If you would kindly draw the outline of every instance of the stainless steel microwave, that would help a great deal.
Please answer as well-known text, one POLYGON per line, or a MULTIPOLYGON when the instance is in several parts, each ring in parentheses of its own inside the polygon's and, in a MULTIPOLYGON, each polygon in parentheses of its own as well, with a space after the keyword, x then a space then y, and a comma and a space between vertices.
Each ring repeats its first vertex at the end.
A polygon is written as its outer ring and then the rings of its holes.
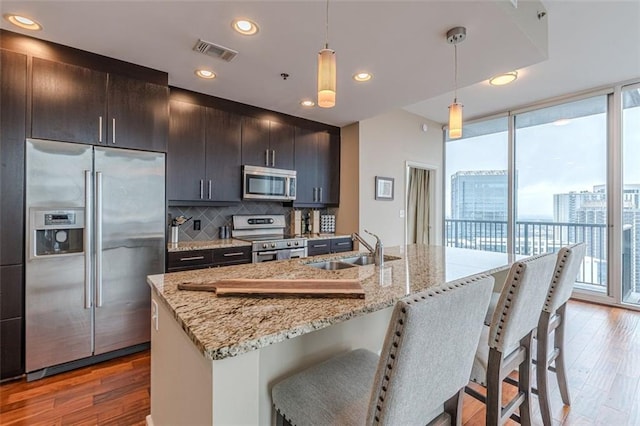
POLYGON ((244 165, 243 168, 243 199, 254 200, 269 200, 292 201, 296 199, 296 189, 297 179, 295 170, 288 170, 244 165))

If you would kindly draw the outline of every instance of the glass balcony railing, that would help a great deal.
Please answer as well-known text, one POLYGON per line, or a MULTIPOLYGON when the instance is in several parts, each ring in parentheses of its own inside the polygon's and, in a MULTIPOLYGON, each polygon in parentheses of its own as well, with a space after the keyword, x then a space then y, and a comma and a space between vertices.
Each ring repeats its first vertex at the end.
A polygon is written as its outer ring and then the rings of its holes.
MULTIPOLYGON (((607 291, 607 226, 603 224, 589 224, 546 222, 530 222, 518 221, 515 227, 514 249, 516 254, 531 255, 558 251, 561 247, 580 242, 586 242, 586 255, 577 282, 578 286, 602 292, 607 291)), ((447 246, 499 252, 507 252, 507 221, 498 221, 445 219, 445 242, 447 246)), ((625 226, 623 240, 623 270, 622 279, 623 295, 640 291, 639 275, 635 268, 632 253, 632 226, 625 226)))

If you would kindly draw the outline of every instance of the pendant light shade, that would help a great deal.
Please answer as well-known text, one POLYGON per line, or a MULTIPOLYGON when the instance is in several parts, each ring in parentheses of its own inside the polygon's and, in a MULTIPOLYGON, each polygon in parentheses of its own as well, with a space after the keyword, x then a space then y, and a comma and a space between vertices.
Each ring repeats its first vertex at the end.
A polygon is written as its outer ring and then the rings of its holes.
POLYGON ((449 136, 450 139, 462 138, 462 111, 463 105, 457 102, 457 44, 465 40, 466 36, 466 27, 456 27, 451 29, 447 33, 447 42, 454 45, 454 98, 453 102, 449 107, 449 122, 448 126, 449 136))
POLYGON ((335 106, 336 98, 336 56, 334 51, 325 46, 318 54, 318 106, 325 108, 330 108, 335 106))
POLYGON ((326 0, 325 40, 324 48, 318 52, 318 72, 317 76, 318 90, 318 96, 317 103, 319 107, 326 108, 334 107, 336 103, 336 58, 335 51, 329 48, 328 40, 329 36, 329 0, 326 0))
POLYGON ((452 139, 460 138, 462 135, 462 105, 458 103, 454 100, 454 102, 449 107, 449 122, 448 126, 449 134, 449 138, 452 139))

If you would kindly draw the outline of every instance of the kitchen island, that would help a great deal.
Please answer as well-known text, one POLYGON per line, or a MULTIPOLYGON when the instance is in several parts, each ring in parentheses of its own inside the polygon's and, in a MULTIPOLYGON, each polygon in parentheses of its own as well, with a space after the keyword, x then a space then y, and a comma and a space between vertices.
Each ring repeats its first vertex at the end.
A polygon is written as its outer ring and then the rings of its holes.
POLYGON ((154 425, 179 424, 270 424, 272 420, 270 390, 273 383, 308 366, 350 349, 363 347, 376 352, 380 350, 393 305, 400 298, 449 281, 482 272, 494 274, 497 282, 501 282, 514 257, 506 254, 433 246, 412 245, 388 249, 386 254, 396 256, 396 260, 388 260, 382 268, 370 265, 332 271, 318 269, 307 264, 318 261, 343 258, 359 254, 353 252, 282 261, 155 275, 148 278, 152 291, 152 297, 151 412, 147 423, 154 425), (218 298, 212 292, 184 291, 177 288, 180 283, 210 283, 220 279, 236 278, 309 279, 358 279, 365 292, 365 299, 317 298, 264 298, 238 297, 218 298))

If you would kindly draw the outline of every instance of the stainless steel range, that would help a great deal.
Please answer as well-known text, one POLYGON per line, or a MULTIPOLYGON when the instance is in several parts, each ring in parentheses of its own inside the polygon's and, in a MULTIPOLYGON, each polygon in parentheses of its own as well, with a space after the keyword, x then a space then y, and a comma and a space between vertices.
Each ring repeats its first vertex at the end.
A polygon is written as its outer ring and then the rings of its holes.
POLYGON ((295 258, 302 258, 307 257, 307 242, 306 238, 296 237, 287 237, 284 233, 286 224, 284 215, 236 215, 232 216, 233 224, 232 237, 238 239, 252 242, 252 257, 253 263, 257 263, 295 258))

